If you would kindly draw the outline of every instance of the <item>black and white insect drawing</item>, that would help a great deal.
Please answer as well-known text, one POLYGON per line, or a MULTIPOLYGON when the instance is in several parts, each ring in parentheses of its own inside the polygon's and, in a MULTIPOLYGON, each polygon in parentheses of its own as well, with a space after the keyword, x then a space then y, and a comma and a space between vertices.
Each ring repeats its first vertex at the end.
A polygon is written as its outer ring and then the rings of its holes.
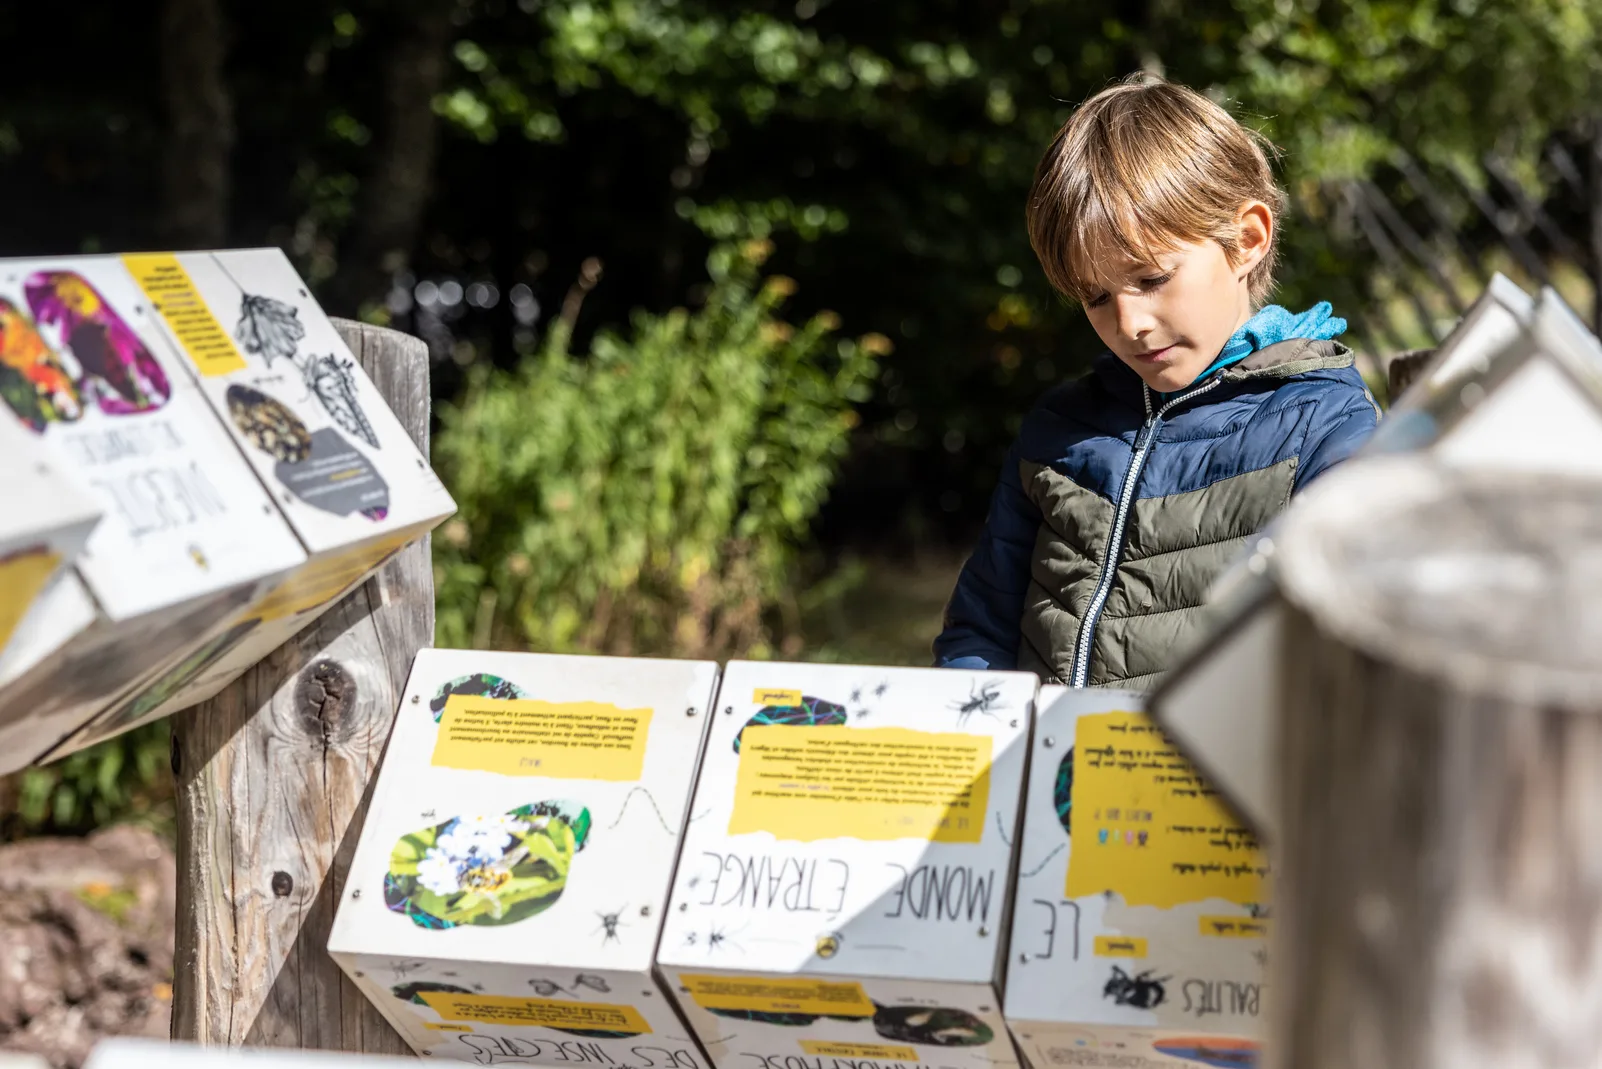
POLYGON ((403 982, 416 973, 426 968, 426 963, 419 961, 391 961, 386 965, 395 983, 403 982))
POLYGON ((744 930, 744 927, 734 932, 730 932, 715 925, 711 925, 706 935, 705 945, 709 954, 731 949, 744 955, 744 948, 731 937, 744 930))
POLYGON ((1103 997, 1112 999, 1116 1005, 1133 1007, 1146 1010, 1153 1009, 1165 1002, 1166 996, 1165 984, 1172 977, 1152 978, 1153 970, 1147 970, 1131 977, 1121 967, 1114 965, 1111 975, 1104 988, 1103 997))
POLYGON ((627 908, 627 904, 616 911, 609 913, 597 912, 596 914, 601 923, 595 931, 601 933, 603 946, 612 941, 621 941, 617 930, 628 925, 621 924, 621 917, 627 908))
POLYGON ((976 713, 994 718, 995 712, 1005 707, 1000 704, 1000 684, 988 682, 981 685, 976 681, 970 688, 970 696, 965 700, 950 703, 949 707, 958 713, 957 721, 959 727, 965 726, 970 717, 976 713))

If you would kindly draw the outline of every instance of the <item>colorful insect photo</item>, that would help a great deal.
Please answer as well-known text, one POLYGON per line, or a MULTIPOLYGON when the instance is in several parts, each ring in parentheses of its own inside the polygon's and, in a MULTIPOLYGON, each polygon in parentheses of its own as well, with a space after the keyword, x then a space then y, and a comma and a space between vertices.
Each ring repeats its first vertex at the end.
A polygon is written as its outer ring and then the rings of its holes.
POLYGON ((448 700, 451 695, 462 695, 501 700, 526 699, 528 695, 516 685, 500 677, 485 673, 477 673, 454 679, 443 685, 429 701, 429 709, 437 723, 441 718, 448 700))
POLYGON ((37 323, 58 329, 62 346, 69 350, 79 367, 78 392, 93 395, 100 410, 107 415, 122 415, 159 409, 169 398, 172 390, 166 373, 142 341, 85 277, 73 271, 42 271, 30 276, 24 286, 27 302, 37 323))
POLYGON ((283 463, 294 464, 307 460, 311 451, 311 437, 306 424, 283 403, 252 387, 235 384, 227 388, 226 400, 230 418, 242 435, 255 447, 283 463))
POLYGON ((1054 806, 1059 822, 1065 831, 1071 835, 1073 769, 1074 750, 1071 746, 1059 763, 1054 780, 1053 797, 1054 806))
POLYGON ((799 705, 765 705, 743 725, 733 741, 733 748, 736 753, 740 752, 741 739, 746 728, 764 725, 806 726, 843 725, 847 723, 846 706, 819 698, 803 696, 799 705))
POLYGON ((516 923, 550 909, 563 894, 574 855, 583 850, 591 830, 589 810, 575 801, 553 800, 523 806, 501 814, 463 816, 402 836, 394 846, 384 884, 385 905, 423 928, 439 930, 464 925, 496 926, 516 923))
POLYGON ((42 432, 48 423, 74 421, 82 416, 83 404, 76 381, 57 353, 48 346, 30 319, 9 301, 0 298, 0 397, 22 422, 36 432, 42 432))

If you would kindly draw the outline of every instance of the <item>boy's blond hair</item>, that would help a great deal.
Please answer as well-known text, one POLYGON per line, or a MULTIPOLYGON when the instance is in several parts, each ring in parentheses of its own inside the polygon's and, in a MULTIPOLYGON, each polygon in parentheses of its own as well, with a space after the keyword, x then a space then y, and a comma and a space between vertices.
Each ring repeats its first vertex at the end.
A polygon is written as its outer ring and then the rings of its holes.
MULTIPOLYGON (((1032 246, 1051 284, 1068 296, 1083 303, 1096 289, 1092 267, 1097 257, 1120 253, 1145 264, 1178 242, 1216 241, 1234 263, 1238 243, 1237 212, 1250 199, 1265 202, 1278 223, 1286 198, 1274 180, 1265 149, 1273 147, 1199 92, 1146 75, 1136 75, 1095 95, 1076 110, 1039 161, 1025 214, 1032 246)), ((1258 306, 1270 295, 1278 241, 1276 224, 1267 253, 1249 274, 1250 298, 1258 306)))

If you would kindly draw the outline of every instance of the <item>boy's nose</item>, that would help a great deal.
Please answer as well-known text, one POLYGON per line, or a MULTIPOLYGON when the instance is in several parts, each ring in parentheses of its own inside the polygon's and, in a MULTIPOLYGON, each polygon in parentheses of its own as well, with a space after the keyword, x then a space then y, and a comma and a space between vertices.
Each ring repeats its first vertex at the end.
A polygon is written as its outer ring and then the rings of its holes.
POLYGON ((1155 320, 1140 295, 1130 294, 1118 294, 1113 297, 1119 334, 1132 340, 1138 341, 1151 332, 1155 326, 1155 320))

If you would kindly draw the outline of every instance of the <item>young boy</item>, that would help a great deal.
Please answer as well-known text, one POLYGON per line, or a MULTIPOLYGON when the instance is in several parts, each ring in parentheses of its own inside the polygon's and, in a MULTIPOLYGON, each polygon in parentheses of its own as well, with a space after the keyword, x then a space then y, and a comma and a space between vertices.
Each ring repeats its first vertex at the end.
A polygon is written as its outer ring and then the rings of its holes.
POLYGON ((939 666, 1033 670, 1047 682, 1150 690, 1191 635, 1207 588, 1238 548, 1311 480, 1351 453, 1375 427, 1379 412, 1346 347, 1334 340, 1347 326, 1324 302, 1297 316, 1273 304, 1255 311, 1271 290, 1277 223, 1284 201, 1258 139, 1207 98, 1180 86, 1145 78, 1110 87, 1078 108, 1038 166, 1026 213, 1031 243, 1052 285, 1081 304, 1106 349, 1088 376, 1054 389, 1029 413, 1007 458, 979 544, 960 575, 934 649, 939 666))

